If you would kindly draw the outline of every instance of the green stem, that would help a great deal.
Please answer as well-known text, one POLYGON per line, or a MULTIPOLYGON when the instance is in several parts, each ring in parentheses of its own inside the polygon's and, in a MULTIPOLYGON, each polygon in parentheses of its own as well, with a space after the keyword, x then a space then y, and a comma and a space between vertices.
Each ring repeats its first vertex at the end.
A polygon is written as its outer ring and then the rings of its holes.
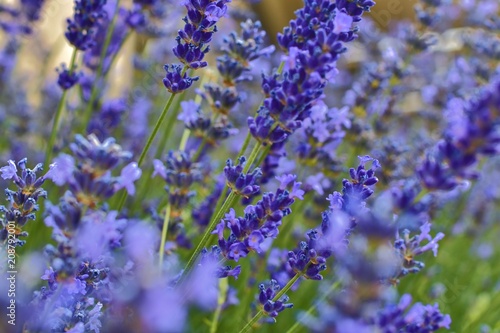
POLYGON ((217 332, 218 324, 222 310, 222 308, 225 302, 228 289, 229 288, 228 279, 219 279, 219 291, 218 302, 217 307, 214 313, 213 320, 212 318, 210 329, 210 333, 215 333, 217 332))
POLYGON ((176 122, 176 117, 178 113, 180 106, 181 101, 184 99, 184 94, 185 96, 186 91, 183 91, 180 96, 176 101, 174 109, 175 111, 170 114, 167 120, 167 124, 165 129, 162 133, 157 149, 155 153, 155 158, 161 158, 161 156, 166 146, 171 133, 174 126, 176 122))
POLYGON ((281 61, 276 73, 280 75, 282 72, 284 68, 285 62, 286 61, 281 61))
POLYGON ((184 151, 186 147, 187 143, 188 140, 191 132, 188 128, 185 128, 179 145, 179 149, 180 151, 184 151))
POLYGON ((340 284, 338 281, 334 283, 333 283, 329 289, 322 295, 318 301, 317 301, 304 313, 295 322, 286 332, 287 333, 294 333, 301 325, 302 320, 313 312, 317 305, 318 304, 326 299, 340 284))
MULTIPOLYGON (((178 112, 180 106, 180 102, 182 101, 186 91, 183 91, 175 101, 172 108, 173 108, 174 112, 170 113, 166 120, 167 124, 159 140, 156 151, 153 157, 160 159, 162 154, 165 149, 170 134, 175 123, 175 118, 178 112)), ((149 190, 153 172, 152 170, 144 170, 144 177, 142 177, 143 181, 138 185, 139 187, 137 197, 144 199, 146 195, 149 190)), ((132 208, 136 209, 140 203, 139 199, 134 204, 132 208)))
POLYGON ((196 248, 190 258, 185 268, 179 281, 180 284, 189 273, 194 265, 197 258, 202 249, 206 246, 211 235, 211 233, 217 223, 221 220, 223 216, 229 209, 234 203, 237 198, 236 192, 232 191, 229 195, 220 209, 216 213, 207 227, 202 237, 196 248))
POLYGON ((193 156, 192 161, 195 162, 198 160, 207 142, 207 140, 205 136, 200 143, 194 155, 193 156))
POLYGON ((262 164, 264 160, 267 156, 269 153, 271 148, 271 144, 267 144, 269 145, 265 148, 260 157, 257 161, 255 165, 257 167, 258 167, 262 164))
POLYGON ((293 207, 293 211, 298 213, 293 215, 295 216, 294 222, 290 221, 284 224, 280 231, 280 235, 283 235, 277 240, 277 244, 281 244, 283 245, 287 244, 292 236, 293 232, 293 225, 300 224, 297 222, 303 222, 303 220, 295 220, 299 217, 304 215, 303 209, 308 206, 308 204, 312 201, 314 197, 314 193, 306 193, 303 200, 295 207, 293 207), (298 217, 297 214, 301 214, 298 217))
POLYGON ((249 156, 248 160, 247 160, 245 165, 243 169, 243 173, 247 173, 250 169, 253 163, 256 159, 261 149, 262 145, 259 141, 254 147, 252 151, 249 156))
MULTIPOLYGON (((143 162, 161 125, 166 115, 167 115, 171 105, 176 95, 175 94, 171 94, 160 116, 157 121, 153 130, 148 139, 146 144, 141 153, 138 162, 137 161, 139 167, 143 162)), ((121 211, 126 201, 128 193, 124 190, 118 205, 117 211, 121 211)))
MULTIPOLYGON (((302 275, 302 273, 296 273, 296 275, 277 293, 273 299, 273 302, 275 302, 281 298, 295 283, 302 275)), ((240 333, 245 333, 250 331, 255 323, 261 318, 264 314, 263 310, 259 310, 255 316, 240 330, 240 333)))
POLYGON ((163 264, 163 260, 165 251, 165 245, 168 231, 169 223, 171 212, 171 207, 170 203, 167 203, 164 221, 163 222, 162 233, 160 246, 159 253, 159 267, 161 271, 161 269, 163 264))
POLYGON ((429 194, 429 191, 425 188, 424 187, 418 195, 417 195, 413 201, 413 203, 417 203, 422 200, 422 199, 425 195, 429 194))
MULTIPOLYGON (((232 191, 227 198, 221 209, 217 210, 216 213, 207 227, 201 241, 199 242, 197 247, 190 258, 179 280, 179 284, 183 281, 192 268, 202 248, 204 248, 211 236, 211 232, 215 226, 215 225, 232 206, 237 198, 236 194, 232 191)), ((258 156, 262 147, 262 143, 258 141, 252 150, 243 170, 243 173, 247 173, 258 156)), ((242 153, 246 150, 251 138, 250 131, 248 133, 240 153, 242 153)), ((227 184, 222 191, 218 201, 219 202, 221 201, 227 188, 227 184)), ((281 73, 285 62, 281 62, 277 73, 281 73)))
MULTIPOLYGON (((60 124, 61 117, 63 112, 67 94, 67 90, 64 89, 57 108, 52 128, 51 133, 47 147, 45 161, 44 166, 47 167, 51 160, 53 150, 57 136, 58 129, 60 124)), ((69 67, 69 72, 72 73, 75 65, 78 49, 74 48, 73 50, 69 67)))
POLYGON ((85 132, 87 126, 91 118, 95 100, 96 100, 98 91, 100 90, 100 86, 99 82, 103 73, 105 58, 111 41, 115 26, 118 15, 119 7, 120 0, 117 0, 116 2, 114 14, 111 22, 108 27, 104 43, 101 50, 100 59, 98 67, 96 72, 95 83, 92 88, 91 95, 86 108, 83 114, 83 119, 81 132, 85 132))
POLYGON ((248 147, 249 144, 252 136, 251 135, 250 131, 248 131, 244 142, 243 145, 238 154, 238 157, 244 155, 245 152, 248 147))
POLYGON ((160 127, 164 120, 176 95, 175 94, 171 94, 161 114, 156 123, 154 128, 147 141, 145 146, 142 151, 138 160, 138 166, 140 166, 144 160, 160 127))
MULTIPOLYGON (((205 231, 201 241, 198 244, 195 250, 190 258, 182 275, 179 281, 180 283, 182 281, 192 268, 196 259, 201 251, 206 245, 211 236, 211 232, 214 228, 216 224, 221 220, 223 216, 233 205, 237 198, 236 192, 232 191, 229 195, 220 209, 216 210, 216 213, 211 220, 205 231)), ((259 154, 262 144, 259 142, 254 148, 251 153, 247 162, 243 170, 243 173, 246 173, 259 154)), ((227 184, 222 191, 220 196, 218 200, 218 204, 222 200, 227 188, 227 184)))

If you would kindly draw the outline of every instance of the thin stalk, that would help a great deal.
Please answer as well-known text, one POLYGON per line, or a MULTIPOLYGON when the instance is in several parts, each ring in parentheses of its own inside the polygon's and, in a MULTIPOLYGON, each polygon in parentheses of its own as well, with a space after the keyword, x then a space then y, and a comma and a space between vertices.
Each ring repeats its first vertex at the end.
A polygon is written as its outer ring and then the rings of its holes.
POLYGON ((249 156, 248 160, 247 160, 245 165, 243 169, 243 173, 247 173, 250 169, 253 163, 256 159, 260 152, 262 145, 259 141, 254 147, 252 151, 249 156))
MULTIPOLYGON (((275 302, 281 298, 293 285, 302 275, 301 271, 300 273, 296 273, 296 275, 277 293, 273 299, 273 302, 275 302)), ((259 310, 255 316, 240 330, 240 333, 244 333, 249 332, 252 328, 252 327, 264 314, 263 310, 259 310)))
MULTIPOLYGON (((57 136, 58 129, 60 124, 61 117, 63 112, 67 94, 67 90, 64 89, 57 108, 52 128, 51 133, 47 147, 45 161, 44 166, 47 167, 51 160, 52 153, 57 136)), ((70 73, 72 73, 75 65, 78 49, 74 47, 72 54, 70 63, 69 68, 70 73)))
MULTIPOLYGON (((179 150, 184 151, 185 151, 191 132, 192 131, 187 128, 186 127, 183 133, 179 147, 179 150)), ((200 87, 203 87, 205 83, 209 80, 209 75, 205 75, 201 78, 203 79, 200 81, 200 87)), ((196 104, 200 104, 202 100, 202 99, 201 95, 197 94, 194 100, 196 104)), ((191 160, 196 161, 195 157, 191 160)))
POLYGON ((161 114, 156 123, 154 128, 147 141, 146 144, 141 153, 138 162, 138 166, 140 166, 144 160, 160 127, 169 111, 170 107, 171 106, 176 95, 177 94, 171 94, 161 114))
MULTIPOLYGON (((291 221, 288 222, 283 224, 283 227, 281 228, 280 235, 282 235, 277 241, 278 244, 287 244, 290 239, 292 235, 293 227, 294 224, 297 225, 291 221)), ((307 193, 305 194, 304 195, 304 200, 301 201, 297 206, 293 208, 293 212, 294 211, 301 215, 303 218, 303 211, 304 207, 307 207, 309 203, 313 200, 314 196, 313 192, 312 194, 307 193)), ((294 221, 296 221, 297 217, 296 213, 294 216, 296 216, 294 221)))
MULTIPOLYGON (((175 118, 178 112, 180 106, 180 102, 182 101, 186 91, 183 91, 175 101, 172 108, 173 108, 174 112, 170 113, 166 120, 167 124, 159 140, 156 151, 154 155, 155 158, 161 158, 161 155, 165 149, 169 136, 175 123, 175 118)), ((150 183, 152 179, 153 170, 144 170, 144 174, 143 181, 139 184, 139 188, 137 196, 139 198, 145 198, 146 194, 149 189, 150 183)), ((137 200, 133 207, 135 209, 139 203, 137 200)))
MULTIPOLYGON (((138 166, 140 166, 144 160, 161 125, 170 108, 176 94, 171 94, 160 116, 157 121, 153 130, 148 139, 146 144, 141 153, 138 162, 138 166)), ((117 209, 119 211, 121 211, 126 201, 127 195, 128 195, 126 191, 124 191, 120 199, 117 209)))
POLYGON ((210 329, 210 333, 215 333, 217 332, 218 324, 222 310, 222 308, 225 302, 227 292, 229 287, 228 280, 229 279, 219 279, 219 291, 217 307, 215 311, 211 322, 210 329))
MULTIPOLYGON (((179 281, 182 281, 186 275, 190 272, 194 263, 202 249, 206 246, 211 235, 211 232, 214 228, 217 223, 221 220, 225 212, 226 212, 232 207, 235 202, 237 198, 236 192, 232 191, 229 195, 220 209, 216 210, 216 213, 207 227, 205 231, 201 241, 198 243, 197 247, 190 258, 182 275, 179 281)), ((246 173, 249 169, 253 162, 257 157, 263 144, 259 142, 254 148, 244 168, 243 172, 246 173)), ((221 201, 227 188, 227 184, 222 191, 218 201, 219 202, 221 201)))
MULTIPOLYGON (((169 116, 167 125, 166 129, 163 133, 155 155, 156 158, 160 158, 166 146, 167 142, 170 137, 170 134, 175 124, 181 102, 184 98, 185 91, 183 91, 181 97, 177 101, 175 105, 174 112, 169 116)), ((183 136, 181 142, 181 146, 183 145, 184 148, 178 148, 181 150, 185 150, 185 146, 189 138, 190 132, 186 135, 186 131, 190 131, 188 129, 184 129, 183 136)), ((208 80, 208 76, 204 75, 201 80, 200 85, 201 86, 208 80)), ((200 95, 196 95, 195 102, 199 104, 202 98, 200 95)), ((195 71, 191 70, 190 75, 195 71)), ((186 66, 183 70, 183 73, 186 68, 186 66)))
POLYGON ((159 253, 159 267, 161 271, 161 269, 163 264, 163 260, 165 251, 165 245, 168 231, 169 223, 171 212, 171 207, 170 203, 167 203, 164 221, 163 222, 162 233, 160 246, 159 253))
POLYGON ((293 333, 301 326, 301 322, 302 320, 313 312, 317 305, 319 303, 326 299, 340 284, 340 282, 336 281, 338 282, 333 283, 329 289, 321 296, 319 300, 314 303, 316 304, 311 305, 311 307, 304 313, 295 322, 286 332, 287 333, 293 333))
POLYGON ((184 99, 184 95, 186 91, 183 91, 180 96, 177 100, 174 108, 175 112, 171 113, 169 116, 167 120, 167 124, 165 129, 162 133, 157 149, 155 153, 155 158, 161 158, 161 156, 166 146, 171 133, 173 128, 176 121, 176 116, 177 116, 181 101, 184 99))
POLYGON ((255 165, 257 167, 258 167, 262 164, 264 160, 267 156, 269 153, 271 148, 271 144, 267 144, 269 145, 265 148, 260 157, 257 161, 255 165))
POLYGON ((104 43, 101 51, 99 64, 96 72, 95 83, 92 88, 91 95, 86 108, 83 114, 83 118, 82 127, 81 131, 84 132, 89 122, 92 115, 93 105, 97 97, 97 94, 100 86, 99 82, 103 73, 105 59, 112 37, 116 23, 118 15, 119 7, 120 0, 116 1, 115 9, 112 20, 109 25, 107 31, 104 43))
POLYGON ((240 150, 238 154, 238 157, 244 155, 245 152, 250 142, 252 136, 251 135, 250 131, 248 131, 244 142, 243 145, 240 150))
POLYGON ((205 136, 200 143, 195 153, 192 158, 193 162, 196 162, 200 156, 207 142, 207 140, 205 136))
POLYGON ((425 195, 429 194, 429 191, 425 188, 423 188, 420 192, 415 198, 413 201, 413 203, 417 203, 422 200, 425 195))
MULTIPOLYGON (((232 206, 237 198, 236 194, 232 191, 224 202, 222 208, 216 211, 216 213, 207 227, 201 241, 191 256, 178 282, 181 283, 189 273, 202 248, 204 248, 211 235, 211 231, 215 226, 215 225, 232 206)), ((243 170, 243 173, 247 173, 258 156, 262 147, 262 143, 258 141, 252 150, 243 170)), ((248 146, 251 138, 252 137, 249 131, 238 157, 242 155, 248 146)), ((285 63, 282 61, 276 73, 281 74, 285 63)), ((227 184, 222 191, 218 201, 219 202, 221 201, 227 188, 227 184)))
POLYGON ((206 246, 211 235, 211 233, 215 226, 222 218, 225 212, 227 212, 237 198, 236 192, 232 191, 229 195, 220 209, 216 213, 207 227, 201 239, 193 253, 190 258, 185 268, 179 281, 180 284, 189 273, 194 265, 197 258, 202 249, 206 246))
POLYGON ((180 151, 184 151, 186 147, 187 143, 188 140, 191 132, 188 128, 185 128, 179 145, 179 149, 180 151))

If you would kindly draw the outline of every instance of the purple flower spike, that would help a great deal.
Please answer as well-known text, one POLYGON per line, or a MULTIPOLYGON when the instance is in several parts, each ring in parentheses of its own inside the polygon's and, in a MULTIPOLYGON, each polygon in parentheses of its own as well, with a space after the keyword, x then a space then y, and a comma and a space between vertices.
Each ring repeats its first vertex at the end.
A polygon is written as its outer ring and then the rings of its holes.
POLYGON ((408 275, 406 274, 419 272, 425 265, 421 262, 414 259, 425 252, 432 251, 435 257, 437 256, 438 246, 438 241, 442 240, 445 235, 440 232, 433 238, 430 236, 431 224, 427 222, 420 227, 421 234, 410 237, 410 231, 406 229, 403 232, 403 238, 398 237, 393 245, 403 260, 403 267, 402 267, 398 277, 408 275), (429 242, 424 245, 420 244, 425 240, 429 242))
POLYGON ((182 73, 183 71, 183 66, 179 65, 165 65, 164 68, 166 72, 166 77, 162 80, 164 85, 170 93, 175 94, 183 91, 190 88, 193 82, 198 80, 200 77, 188 77, 186 73, 182 73))
POLYGON ((260 168, 255 168, 251 173, 249 172, 246 174, 243 173, 244 166, 246 162, 246 158, 243 156, 238 159, 238 164, 234 165, 232 161, 228 160, 224 169, 224 173, 229 187, 239 195, 248 198, 256 194, 260 191, 259 181, 262 175, 262 172, 260 168))
POLYGON ((80 79, 83 75, 81 72, 75 72, 74 68, 70 70, 70 69, 67 68, 65 64, 62 64, 60 69, 58 68, 55 70, 59 73, 57 82, 61 89, 66 90, 70 89, 71 88, 78 83, 80 79))

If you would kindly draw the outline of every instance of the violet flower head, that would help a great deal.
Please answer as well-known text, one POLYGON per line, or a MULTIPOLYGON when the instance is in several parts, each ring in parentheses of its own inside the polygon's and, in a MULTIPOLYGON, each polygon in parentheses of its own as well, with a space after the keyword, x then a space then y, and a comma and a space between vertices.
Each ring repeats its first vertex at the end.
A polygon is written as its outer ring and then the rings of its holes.
POLYGON ((389 332, 427 332, 429 333, 437 331, 442 328, 450 329, 451 320, 450 316, 442 314, 439 309, 437 304, 433 305, 424 305, 420 303, 416 303, 411 306, 412 297, 408 294, 404 294, 397 305, 389 304, 370 320, 373 325, 379 329, 389 332))
POLYGON ((254 22, 249 19, 239 25, 242 29, 240 37, 234 33, 230 33, 224 40, 223 50, 225 55, 217 58, 217 67, 223 79, 225 85, 230 86, 234 86, 239 82, 250 79, 252 77, 244 74, 250 70, 250 62, 262 57, 268 56, 274 52, 274 46, 265 47, 265 37, 266 33, 262 29, 260 21, 254 22))
POLYGON ((40 19, 40 15, 41 9, 45 1, 46 0, 21 0, 22 8, 23 13, 29 21, 36 21, 40 19))
POLYGON ((424 263, 416 260, 415 258, 425 252, 432 251, 435 257, 437 256, 438 246, 438 242, 446 236, 440 231, 434 238, 430 235, 431 225, 430 223, 426 223, 420 227, 421 234, 410 237, 410 231, 406 229, 403 232, 403 236, 401 239, 399 235, 394 244, 395 248, 402 260, 402 266, 396 280, 399 278, 411 273, 417 273, 424 267, 424 263), (420 245, 426 239, 426 244, 420 245))
POLYGON ((164 68, 166 72, 166 77, 162 80, 164 85, 170 93, 175 94, 183 91, 190 88, 194 81, 198 81, 199 77, 188 77, 184 71, 182 65, 165 65, 164 68))
POLYGON ((65 35, 69 42, 79 50, 87 50, 95 45, 95 40, 94 40, 98 25, 100 20, 106 16, 106 12, 104 8, 107 0, 76 0, 74 8, 74 17, 67 20, 68 25, 65 35))
MULTIPOLYGON (((202 179, 202 175, 199 164, 192 161, 191 156, 187 153, 183 151, 169 151, 167 156, 165 165, 159 160, 154 160, 154 175, 160 175, 166 182, 165 190, 168 195, 168 201, 170 205, 170 214, 169 235, 174 236, 178 245, 187 248, 191 247, 191 243, 185 234, 184 229, 182 224, 183 220, 182 214, 190 202, 195 193, 192 189, 193 185, 202 179)), ((153 216, 160 230, 163 228, 164 216, 154 213, 153 216)))
POLYGON ((182 63, 188 68, 196 69, 205 67, 208 65, 204 58, 205 54, 209 52, 208 44, 212 39, 213 33, 217 31, 216 26, 217 21, 226 14, 228 0, 204 1, 192 0, 187 0, 182 2, 186 6, 188 13, 184 19, 185 25, 183 29, 179 30, 177 38, 177 46, 173 48, 173 52, 182 63))
POLYGON ((296 12, 296 19, 291 21, 289 26, 284 29, 283 34, 278 34, 278 43, 285 52, 290 52, 287 63, 281 79, 276 75, 263 78, 262 88, 266 95, 263 105, 255 119, 249 117, 248 124, 251 133, 259 142, 274 143, 285 141, 290 134, 301 127, 302 121, 310 116, 312 103, 320 98, 326 85, 336 68, 336 62, 342 53, 346 51, 344 44, 352 41, 357 37, 354 33, 354 29, 347 29, 346 24, 350 21, 345 15, 351 16, 353 22, 360 21, 360 15, 374 4, 372 1, 358 1, 354 2, 340 1, 332 2, 328 0, 315 1, 305 0, 304 7, 296 12), (335 33, 335 22, 339 25, 335 33))
POLYGON ((58 67, 56 70, 58 73, 58 78, 57 82, 61 89, 66 90, 70 89, 71 88, 78 83, 80 78, 81 78, 82 74, 81 72, 76 72, 74 68, 70 70, 70 68, 69 70, 63 62, 60 69, 58 67))
POLYGON ((73 157, 64 154, 55 159, 61 163, 54 166, 54 173, 50 177, 58 185, 68 184, 70 190, 79 201, 83 205, 94 208, 98 205, 101 200, 109 198, 115 194, 119 189, 124 188, 132 194, 135 190, 133 182, 137 180, 141 175, 141 171, 135 163, 130 163, 120 171, 121 176, 112 176, 113 171, 123 162, 129 162, 131 158, 131 153, 123 150, 121 146, 117 144, 113 138, 108 138, 101 142, 95 135, 92 134, 85 138, 81 135, 77 135, 74 142, 69 145, 73 153, 73 157))
POLYGON ((252 196, 260 191, 259 180, 262 174, 260 168, 256 168, 250 173, 244 174, 243 171, 245 164, 246 160, 247 159, 243 156, 238 159, 238 164, 235 166, 231 160, 227 160, 226 165, 224 172, 228 185, 235 193, 244 197, 248 197, 252 196))
POLYGON ((169 198, 172 205, 178 209, 184 208, 193 193, 188 192, 193 184, 200 181, 202 176, 199 164, 192 161, 190 155, 182 151, 169 151, 166 160, 166 167, 158 160, 154 160, 155 171, 155 175, 159 175, 164 178, 167 185, 166 189, 169 194, 169 198))
POLYGON ((280 289, 280 287, 275 280, 271 280, 267 285, 263 284, 259 285, 260 292, 258 298, 260 305, 266 316, 273 318, 277 317, 279 313, 286 309, 294 307, 292 303, 288 303, 289 298, 285 295, 281 296, 278 300, 273 300, 280 289))
MULTIPOLYGON (((270 192, 266 192, 258 202, 254 205, 249 205, 245 209, 243 217, 237 217, 233 209, 228 213, 216 227, 212 234, 217 234, 219 247, 222 255, 228 259, 237 261, 241 258, 246 257, 251 251, 259 253, 262 251, 261 246, 266 239, 271 238, 276 238, 279 233, 279 227, 281 226, 283 218, 291 213, 291 206, 295 201, 297 194, 300 190, 301 183, 294 183, 292 190, 296 192, 293 194, 286 189, 278 188, 275 193, 270 192), (226 238, 224 234, 226 230, 230 230, 230 235, 226 238)), ((296 179, 293 175, 291 178, 296 179)))
POLYGON ((103 59, 102 60, 102 73, 106 74, 109 70, 114 55, 116 55, 124 42, 128 31, 125 20, 128 13, 124 8, 117 8, 118 12, 115 14, 114 2, 107 2, 103 8, 105 13, 103 17, 95 27, 94 41, 93 46, 84 51, 83 60, 84 65, 95 73, 101 62, 101 55, 105 42, 107 33, 111 27, 111 21, 113 16, 116 15, 113 32, 111 36, 103 59))
MULTIPOLYGON (((33 169, 27 168, 27 159, 25 158, 16 163, 9 159, 8 165, 0 168, 0 174, 3 179, 12 181, 18 189, 15 191, 5 188, 5 193, 9 206, 0 206, 0 211, 4 217, 0 221, 0 239, 5 240, 8 236, 9 230, 13 231, 16 228, 22 229, 27 222, 35 219, 35 213, 38 209, 37 201, 41 197, 46 197, 47 193, 42 187, 46 179, 50 179, 50 176, 53 171, 52 166, 45 175, 41 176, 36 175, 44 169, 41 163, 37 164, 33 169)), ((14 246, 21 246, 25 244, 25 241, 15 237, 14 246)), ((27 232, 20 230, 19 236, 24 237, 28 236, 27 232)))
POLYGON ((362 207, 364 200, 370 197, 373 193, 371 186, 375 185, 378 181, 377 177, 375 177, 375 172, 380 166, 379 161, 368 156, 358 156, 360 163, 356 169, 352 168, 349 171, 351 180, 344 179, 342 182, 343 186, 342 192, 343 208, 348 214, 353 215, 362 207), (369 169, 365 169, 365 165, 371 161, 371 166, 369 169))

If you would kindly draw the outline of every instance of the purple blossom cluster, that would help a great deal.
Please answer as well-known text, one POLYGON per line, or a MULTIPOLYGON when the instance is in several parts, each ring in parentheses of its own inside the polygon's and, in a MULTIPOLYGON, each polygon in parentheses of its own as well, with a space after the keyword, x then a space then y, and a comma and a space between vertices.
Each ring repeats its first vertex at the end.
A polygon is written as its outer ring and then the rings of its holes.
POLYGON ((95 37, 100 20, 106 17, 106 12, 103 10, 107 0, 76 0, 74 7, 74 17, 67 20, 68 25, 65 35, 69 42, 71 44, 76 48, 83 51, 95 46, 95 37))
POLYGON ((217 69, 221 78, 221 83, 212 82, 203 86, 198 93, 207 103, 210 108, 210 113, 204 112, 199 104, 193 101, 181 102, 182 110, 177 119, 183 121, 188 129, 194 132, 194 135, 212 146, 216 146, 223 140, 235 135, 238 131, 231 120, 230 113, 242 100, 239 91, 238 85, 253 78, 250 74, 253 65, 258 59, 269 56, 274 50, 274 46, 265 46, 265 32, 261 28, 261 23, 249 19, 241 24, 241 34, 231 33, 223 39, 222 56, 217 57, 217 69))
POLYGON ((181 61, 182 65, 173 64, 165 66, 166 75, 163 82, 168 91, 174 94, 181 92, 189 88, 199 77, 189 77, 187 73, 187 69, 199 69, 207 66, 208 64, 204 59, 206 53, 210 51, 209 44, 217 30, 216 25, 217 21, 226 14, 228 0, 219 0, 215 1, 203 0, 183 1, 183 4, 187 10, 187 15, 183 20, 185 24, 184 28, 178 31, 177 42, 177 46, 172 50, 176 57, 181 61))
POLYGON ((496 0, 419 0, 412 20, 400 20, 384 9, 365 15, 376 4, 370 0, 306 0, 282 32, 268 38, 265 12, 253 11, 268 5, 257 1, 203 0, 136 0, 132 1, 76 0, 64 33, 67 46, 73 49, 69 64, 50 71, 63 50, 44 36, 50 9, 42 0, 14 0, 0 6, 0 133, 0 186, 6 191, 0 212, 0 307, 7 310, 7 321, 0 319, 0 332, 143 332, 160 333, 202 331, 246 333, 252 331, 359 333, 366 332, 432 332, 450 330, 493 332, 496 322, 491 310, 498 304, 498 274, 493 265, 499 254, 495 244, 498 228, 500 121, 499 10, 496 0), (46 160, 30 168, 27 162, 46 160), (170 93, 165 102, 164 87, 170 93))
POLYGON ((284 175, 279 178, 280 184, 275 193, 269 192, 263 194, 261 199, 254 205, 248 205, 245 209, 243 217, 237 217, 233 208, 217 226, 213 233, 218 235, 218 243, 223 257, 238 262, 240 258, 244 258, 251 252, 261 253, 263 251, 261 247, 266 240, 276 238, 279 233, 279 227, 281 226, 283 218, 292 212, 290 206, 294 203, 295 198, 302 199, 303 192, 300 188, 301 182, 295 182, 296 176, 292 175, 284 175), (224 235, 226 229, 230 230, 230 235, 226 238, 224 235))
POLYGON ((0 210, 4 216, 1 220, 2 228, 0 237, 4 241, 8 240, 7 243, 13 246, 23 246, 25 242, 17 237, 28 237, 28 233, 22 229, 28 221, 36 219, 35 213, 38 209, 38 199, 47 196, 46 192, 42 187, 46 179, 50 179, 52 173, 52 168, 43 176, 37 176, 37 173, 43 170, 43 164, 37 164, 33 169, 27 168, 27 158, 21 160, 16 164, 13 160, 9 160, 6 166, 0 168, 0 172, 2 179, 11 180, 17 188, 15 192, 7 188, 5 190, 6 198, 9 203, 9 207, 0 206, 0 210), (13 233, 18 236, 13 238, 8 236, 13 233), (21 173, 19 176, 17 167, 19 167, 21 173))

